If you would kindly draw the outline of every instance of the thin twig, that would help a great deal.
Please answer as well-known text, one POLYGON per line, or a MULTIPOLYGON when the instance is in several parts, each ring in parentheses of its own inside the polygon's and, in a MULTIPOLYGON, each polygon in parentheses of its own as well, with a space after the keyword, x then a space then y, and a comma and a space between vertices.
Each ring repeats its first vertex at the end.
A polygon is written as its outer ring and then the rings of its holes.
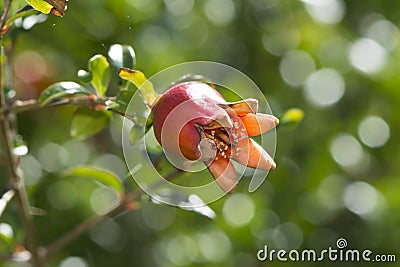
MULTIPOLYGON (((11 127, 10 117, 2 112, 0 115, 0 139, 3 155, 4 162, 7 167, 10 178, 12 184, 12 188, 15 192, 15 197, 22 224, 24 228, 27 241, 27 247, 32 256, 31 261, 33 267, 41 267, 37 253, 38 244, 34 228, 32 217, 29 211, 30 210, 30 206, 26 191, 21 176, 22 172, 19 167, 18 162, 13 152, 13 131, 11 127)), ((4 59, 6 56, 4 52, 4 46, 0 46, 0 56, 3 60, 0 65, 0 109, 3 110, 7 109, 7 103, 5 95, 6 69, 3 64, 8 61, 4 59)), ((6 22, 12 0, 7 0, 0 21, 0 39, 3 39, 3 28, 6 22)))
MULTIPOLYGON (((126 205, 131 202, 136 200, 146 193, 142 189, 137 189, 127 194, 118 204, 118 205, 112 208, 104 214, 98 215, 87 220, 78 225, 68 232, 52 243, 45 247, 41 248, 39 253, 43 261, 51 255, 58 251, 62 248, 69 244, 95 225, 126 210, 126 205)), ((149 187, 154 188, 162 184, 162 182, 170 181, 178 176, 184 172, 176 169, 164 178, 167 181, 158 181, 149 187)))
POLYGON ((15 101, 13 105, 4 108, 0 108, 0 113, 6 114, 11 113, 20 113, 30 111, 38 110, 43 108, 61 106, 66 105, 89 106, 93 106, 106 105, 106 101, 111 100, 115 100, 115 97, 107 97, 92 99, 86 96, 84 97, 71 98, 67 98, 57 101, 53 102, 45 106, 41 106, 39 102, 35 99, 24 100, 24 101, 19 100, 15 101))
MULTIPOLYGON (((32 265, 35 267, 40 266, 36 252, 37 248, 37 242, 33 224, 32 216, 30 215, 29 210, 30 205, 27 197, 25 187, 20 176, 21 172, 19 168, 15 157, 12 151, 13 148, 12 143, 12 131, 10 125, 9 117, 2 114, 0 117, 0 138, 5 164, 8 168, 8 172, 12 183, 13 188, 16 193, 15 197, 20 215, 22 223, 24 227, 26 233, 27 243, 28 250, 32 252, 32 265)), ((2 96, 2 103, 4 103, 4 88, 5 87, 1 86, 2 96)), ((0 84, 2 84, 1 80, 0 84)))
POLYGON ((3 28, 6 22, 7 18, 10 8, 12 0, 7 0, 6 3, 6 5, 0 20, 0 32, 4 31, 3 30, 3 28))

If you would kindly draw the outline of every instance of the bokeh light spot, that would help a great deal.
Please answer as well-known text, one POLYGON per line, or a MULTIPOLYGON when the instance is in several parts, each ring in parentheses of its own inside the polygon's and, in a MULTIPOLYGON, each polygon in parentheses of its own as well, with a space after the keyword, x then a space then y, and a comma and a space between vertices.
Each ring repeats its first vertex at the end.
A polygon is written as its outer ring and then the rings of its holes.
POLYGON ((98 214, 102 214, 106 212, 108 210, 117 205, 119 201, 119 198, 117 194, 113 189, 106 187, 99 187, 99 188, 92 192, 91 196, 90 197, 90 204, 94 212, 98 214))
POLYGON ((346 207, 351 211, 356 214, 361 215, 372 213, 377 205, 378 199, 378 193, 376 189, 368 183, 362 182, 354 182, 347 187, 345 191, 343 196, 346 207))
POLYGON ((92 240, 107 251, 114 252, 119 251, 123 247, 125 240, 120 225, 113 220, 109 219, 101 223, 90 229, 89 234, 92 240))
POLYGON ((252 219, 254 215, 255 209, 255 205, 253 200, 247 195, 239 193, 236 193, 228 198, 225 202, 222 210, 225 221, 230 225, 234 227, 240 227, 248 224, 252 219))
POLYGON ((344 80, 340 74, 336 71, 332 69, 322 69, 315 72, 308 77, 305 83, 305 95, 308 101, 312 104, 318 107, 323 107, 330 106, 336 103, 340 100, 343 95, 345 91, 345 84, 344 80))
POLYGON ((199 245, 200 250, 203 256, 208 260, 216 263, 225 261, 230 254, 231 248, 231 242, 226 234, 219 230, 213 229, 197 235, 197 241, 199 245))
POLYGON ((155 230, 161 230, 166 228, 172 224, 176 216, 176 212, 175 209, 172 209, 168 206, 157 204, 148 204, 150 205, 143 206, 141 210, 142 215, 146 225, 155 230))
POLYGON ((70 140, 63 144, 63 146, 67 153, 67 159, 68 165, 69 167, 81 165, 87 162, 89 158, 89 149, 88 145, 84 142, 77 140, 70 140))
POLYGON ((47 192, 47 198, 51 206, 56 209, 61 210, 66 210, 71 208, 75 205, 77 201, 78 193, 76 187, 71 183, 67 181, 57 181, 50 186, 47 192))
POLYGON ((198 248, 196 244, 192 238, 186 235, 178 235, 173 238, 169 240, 167 247, 167 253, 170 260, 175 264, 182 266, 187 266, 194 261, 195 261, 198 255, 198 248))
POLYGON ((104 170, 115 174, 118 178, 122 179, 126 178, 128 171, 126 165, 122 159, 115 155, 111 154, 104 154, 95 159, 92 165, 102 170, 104 170))
POLYGON ((234 19, 235 15, 235 5, 233 1, 231 0, 206 0, 204 6, 204 12, 208 20, 212 23, 217 26, 225 26, 227 25, 234 19))
POLYGON ((14 66, 15 73, 18 78, 22 81, 29 84, 36 83, 42 80, 46 76, 47 68, 48 70, 47 64, 45 60, 39 53, 32 51, 26 51, 17 55, 15 59, 14 66))
POLYGON ((352 65, 357 69, 368 74, 373 74, 379 71, 383 66, 386 62, 387 56, 385 49, 379 44, 375 40, 365 38, 361 38, 354 42, 351 46, 349 50, 349 59, 352 65))
POLYGON ((287 53, 282 59, 280 63, 279 69, 282 77, 285 82, 290 85, 296 87, 301 86, 309 75, 315 70, 315 64, 313 59, 307 52, 298 50, 287 53))
POLYGON ((39 149, 37 157, 42 166, 42 168, 49 172, 55 172, 60 170, 64 168, 67 164, 68 155, 65 149, 61 146, 57 144, 53 143, 46 143, 39 149))
POLYGON ((374 40, 388 50, 391 51, 397 48, 398 48, 399 42, 399 31, 395 24, 385 19, 381 19, 373 22, 368 28, 366 33, 366 37, 374 40))
POLYGON ((79 257, 68 257, 64 259, 63 260, 60 264, 59 267, 87 267, 89 266, 84 259, 83 259, 79 257))
POLYGON ((346 12, 346 7, 345 3, 341 0, 301 0, 305 3, 306 9, 310 16, 317 22, 325 24, 335 24, 340 22, 343 18, 346 12))
POLYGON ((41 178, 42 174, 42 169, 41 165, 38 161, 37 159, 30 155, 25 155, 25 156, 21 158, 21 167, 24 173, 24 180, 26 184, 28 186, 36 184, 41 178))
POLYGON ((351 167, 356 165, 360 163, 363 158, 363 151, 361 146, 359 142, 352 136, 348 134, 338 134, 332 141, 330 145, 330 152, 333 158, 337 163, 343 167, 351 167))
POLYGON ((377 116, 369 116, 362 121, 359 125, 358 130, 358 134, 362 142, 366 145, 372 148, 382 147, 386 144, 390 137, 390 129, 388 124, 381 118, 377 116))
POLYGON ((194 0, 164 0, 164 2, 166 5, 168 12, 172 14, 172 15, 179 16, 184 15, 188 13, 193 9, 194 5, 194 0))
POLYGON ((262 42, 265 49, 272 54, 276 56, 281 56, 294 49, 299 45, 301 37, 300 32, 296 29, 286 29, 288 30, 269 33, 265 33, 262 37, 262 42))

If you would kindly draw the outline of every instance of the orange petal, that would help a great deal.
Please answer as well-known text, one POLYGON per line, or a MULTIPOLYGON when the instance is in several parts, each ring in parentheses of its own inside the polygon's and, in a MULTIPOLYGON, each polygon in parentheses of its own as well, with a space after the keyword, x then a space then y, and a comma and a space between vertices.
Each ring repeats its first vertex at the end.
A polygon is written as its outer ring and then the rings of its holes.
POLYGON ((270 155, 258 144, 253 140, 249 138, 239 140, 238 145, 232 149, 231 158, 240 163, 249 167, 264 170, 276 169, 276 164, 270 155))
POLYGON ((246 115, 241 117, 240 118, 245 126, 247 131, 248 136, 257 136, 266 132, 276 127, 279 123, 279 119, 272 115, 260 113, 255 114, 250 113, 246 115))
POLYGON ((256 113, 258 108, 258 101, 257 99, 249 98, 250 99, 245 99, 241 101, 230 103, 227 105, 232 109, 233 109, 238 116, 244 116, 249 113, 256 113))
POLYGON ((217 183, 225 193, 231 193, 233 192, 235 188, 237 183, 235 170, 232 164, 229 160, 228 158, 224 158, 218 153, 216 159, 209 164, 208 169, 213 176, 217 183))

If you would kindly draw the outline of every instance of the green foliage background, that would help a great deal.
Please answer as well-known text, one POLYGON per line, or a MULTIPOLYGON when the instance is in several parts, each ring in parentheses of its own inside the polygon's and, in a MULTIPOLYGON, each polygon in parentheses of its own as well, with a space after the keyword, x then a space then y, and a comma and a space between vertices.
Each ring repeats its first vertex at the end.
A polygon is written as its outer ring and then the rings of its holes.
MULTIPOLYGON (((234 0, 179 1, 175 0, 92 0, 80 1, 70 0, 64 18, 49 16, 47 20, 28 31, 20 30, 13 59, 17 99, 37 98, 42 90, 52 83, 65 80, 77 80, 77 69, 87 69, 87 60, 95 54, 105 54, 113 43, 128 44, 135 48, 138 68, 149 77, 164 68, 179 63, 196 60, 216 61, 230 65, 246 73, 264 92, 275 115, 279 116, 289 108, 298 107, 304 110, 305 118, 295 129, 279 128, 276 161, 278 166, 259 190, 251 194, 247 193, 248 180, 243 180, 234 194, 211 204, 217 215, 213 221, 191 212, 152 203, 144 196, 137 210, 123 213, 97 226, 51 258, 49 266, 68 266, 65 259, 72 256, 81 257, 87 266, 250 266, 342 266, 341 262, 260 263, 256 257, 257 251, 267 245, 272 248, 301 249, 313 248, 318 251, 335 245, 338 238, 346 238, 349 248, 370 249, 377 254, 394 254, 399 258, 400 237, 399 164, 400 105, 399 46, 388 52, 386 64, 375 74, 366 74, 349 65, 347 47, 322 51, 323 44, 337 37, 344 38, 350 44, 362 37, 365 20, 370 14, 379 14, 397 26, 400 22, 398 1, 344 1, 345 15, 340 23, 328 25, 316 22, 309 14, 301 1, 283 0, 234 0), (280 71, 280 65, 285 52, 298 49, 307 52, 315 62, 315 70, 326 67, 337 69, 346 84, 343 97, 333 105, 321 108, 308 101, 302 86, 291 86, 284 81, 280 71), (390 128, 390 138, 382 147, 372 148, 363 143, 358 133, 360 122, 369 115, 380 116, 390 128), (338 164, 332 157, 332 141, 341 134, 350 134, 361 147, 363 157, 360 163, 350 167, 338 164), (274 55, 266 48, 268 41, 279 34, 287 37, 277 46, 282 55, 274 55), (367 213, 356 214, 347 193, 352 193, 357 207, 370 207, 367 213), (369 185, 366 191, 348 191, 357 184, 369 185)), ((71 140, 69 129, 75 107, 61 107, 25 113, 18 116, 19 131, 29 146, 29 154, 21 159, 32 205, 45 211, 44 215, 34 216, 41 244, 51 242, 83 220, 114 202, 116 196, 97 182, 76 177, 58 179, 56 173, 74 166, 90 164, 112 172, 130 186, 135 187, 127 174, 120 144, 120 118, 113 117, 109 127, 87 140, 71 140)), ((0 220, 11 225, 16 239, 23 235, 15 207, 11 205, 0 220)), ((7 187, 5 167, 0 166, 2 189, 7 187)), ((27 266, 5 261, 4 266, 27 266)), ((386 263, 381 266, 397 266, 398 263, 386 263)), ((76 266, 86 266, 79 260, 76 266)), ((359 262, 347 266, 360 266, 359 262)))

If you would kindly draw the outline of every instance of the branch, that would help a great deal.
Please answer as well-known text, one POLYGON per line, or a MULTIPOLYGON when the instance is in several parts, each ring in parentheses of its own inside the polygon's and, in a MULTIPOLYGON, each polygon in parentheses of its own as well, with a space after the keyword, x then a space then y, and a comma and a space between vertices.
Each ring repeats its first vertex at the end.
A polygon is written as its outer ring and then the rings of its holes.
MULTIPOLYGON (((3 155, 3 159, 8 170, 12 186, 12 189, 15 193, 15 198, 20 217, 24 228, 27 241, 27 247, 32 256, 31 261, 33 267, 41 267, 37 253, 38 244, 35 233, 32 217, 30 213, 30 206, 26 191, 22 179, 22 172, 19 166, 18 161, 13 152, 13 144, 14 132, 11 125, 9 116, 2 112, 0 115, 0 141, 3 155)), ((8 62, 4 50, 4 46, 0 46, 0 57, 2 60, 0 63, 0 110, 5 110, 7 107, 7 103, 5 95, 6 71, 8 67, 4 64, 8 62)), ((12 0, 7 0, 3 13, 0 19, 0 39, 3 39, 3 28, 6 22, 12 0)))
MULTIPOLYGON (((16 196, 15 195, 16 200, 22 223, 26 233, 28 251, 29 249, 32 254, 32 266, 40 266, 36 252, 37 242, 33 224, 32 216, 30 214, 29 209, 30 205, 27 197, 25 187, 22 181, 21 175, 22 171, 20 170, 16 159, 13 153, 12 138, 12 131, 10 125, 9 117, 1 113, 0 120, 0 138, 5 164, 7 166, 13 189, 15 190, 16 196)), ((4 95, 3 76, 0 82, 1 86, 0 90, 1 94, 1 107, 4 107, 5 100, 4 95)), ((1 67, 0 71, 2 71, 1 67)))
POLYGON ((7 18, 10 8, 12 0, 7 0, 6 3, 6 5, 0 20, 0 28, 1 36, 3 35, 2 32, 3 32, 3 28, 6 23, 7 18))
MULTIPOLYGON (((47 246, 40 249, 40 255, 42 260, 44 260, 56 252, 76 239, 88 230, 99 223, 124 211, 127 210, 126 206, 131 202, 136 200, 146 193, 139 188, 136 190, 129 193, 120 201, 118 205, 114 207, 105 213, 91 218, 83 222, 52 243, 47 246)), ((164 178, 167 182, 179 176, 183 172, 178 169, 176 169, 164 178)), ((162 180, 163 181, 158 181, 151 185, 150 184, 150 188, 154 188, 160 185, 166 181, 162 180)))
POLYGON ((41 106, 39 102, 35 99, 31 99, 23 101, 19 100, 15 101, 13 105, 6 107, 0 109, 0 114, 16 113, 20 113, 24 112, 37 110, 43 108, 59 106, 67 105, 88 106, 95 106, 106 105, 106 101, 111 100, 115 100, 115 97, 107 97, 91 99, 91 98, 85 96, 85 97, 70 98, 66 98, 49 104, 45 106, 41 106))

